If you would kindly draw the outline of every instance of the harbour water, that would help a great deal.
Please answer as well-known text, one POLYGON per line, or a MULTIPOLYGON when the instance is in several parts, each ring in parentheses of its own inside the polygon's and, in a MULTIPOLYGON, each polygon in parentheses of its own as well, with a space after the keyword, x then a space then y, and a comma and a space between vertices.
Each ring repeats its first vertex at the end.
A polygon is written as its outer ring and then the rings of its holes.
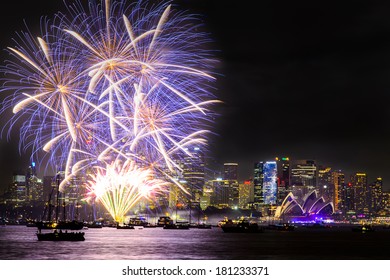
POLYGON ((160 228, 137 228, 133 230, 118 230, 114 228, 105 227, 100 229, 91 228, 85 231, 85 241, 77 242, 60 242, 38 241, 35 234, 37 229, 31 226, 0 226, 0 260, 7 260, 226 260, 348 260, 390 260, 390 230, 381 230, 366 233, 352 232, 350 228, 318 229, 299 229, 289 232, 267 230, 261 233, 224 233, 218 226, 211 229, 168 230, 160 228))

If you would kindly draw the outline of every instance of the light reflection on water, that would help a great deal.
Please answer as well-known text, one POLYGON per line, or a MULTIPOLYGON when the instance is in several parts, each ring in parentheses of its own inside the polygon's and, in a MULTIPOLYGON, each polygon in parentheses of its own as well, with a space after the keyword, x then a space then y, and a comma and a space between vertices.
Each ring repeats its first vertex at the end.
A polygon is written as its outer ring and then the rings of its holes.
POLYGON ((347 230, 335 231, 305 231, 283 232, 267 231, 255 234, 234 234, 224 233, 220 228, 206 229, 174 230, 165 230, 161 228, 150 228, 130 230, 118 230, 114 228, 91 229, 85 230, 85 242, 58 242, 38 241, 35 234, 36 228, 21 226, 5 226, 0 228, 0 259, 5 260, 128 260, 132 259, 155 260, 216 259, 337 259, 389 259, 387 253, 390 248, 390 231, 375 232, 366 234, 356 233, 347 230))

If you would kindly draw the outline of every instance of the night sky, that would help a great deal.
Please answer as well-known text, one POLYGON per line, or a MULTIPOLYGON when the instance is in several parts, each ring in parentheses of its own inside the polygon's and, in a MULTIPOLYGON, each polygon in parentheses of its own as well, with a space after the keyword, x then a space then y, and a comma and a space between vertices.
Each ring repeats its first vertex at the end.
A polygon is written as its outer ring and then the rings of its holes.
MULTIPOLYGON (((215 95, 225 103, 216 108, 220 114, 215 125, 216 136, 211 139, 210 149, 217 162, 239 162, 241 180, 252 176, 253 162, 271 160, 276 156, 287 156, 293 159, 314 159, 320 164, 344 171, 347 175, 359 171, 367 172, 369 183, 380 175, 384 180, 385 188, 390 189, 390 112, 388 108, 390 92, 390 1, 355 1, 349 4, 337 1, 267 1, 182 0, 172 1, 176 8, 198 14, 214 42, 212 46, 219 61, 215 95)), ((5 47, 15 45, 11 40, 15 32, 23 29, 23 20, 27 21, 32 31, 36 30, 38 36, 40 17, 46 15, 50 17, 57 11, 65 11, 62 0, 36 0, 32 1, 8 1, 9 9, 1 8, 1 36, 0 45, 4 61, 5 47)), ((4 137, 1 141, 0 154, 1 165, 0 188, 7 184, 14 171, 29 164, 26 154, 19 155, 17 147, 18 137, 12 137, 9 143, 4 137)))

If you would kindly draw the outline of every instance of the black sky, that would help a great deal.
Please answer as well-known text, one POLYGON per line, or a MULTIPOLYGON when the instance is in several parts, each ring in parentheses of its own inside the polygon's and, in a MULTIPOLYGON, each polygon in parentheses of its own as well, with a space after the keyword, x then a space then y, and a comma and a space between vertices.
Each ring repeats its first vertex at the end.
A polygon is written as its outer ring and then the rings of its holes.
MULTIPOLYGON (((241 180, 252 176, 252 166, 255 161, 270 160, 277 156, 287 156, 293 159, 315 159, 321 164, 342 170, 348 174, 358 171, 366 171, 371 182, 378 176, 383 177, 385 186, 390 190, 390 112, 388 108, 390 92, 390 1, 354 1, 350 3, 339 1, 265 1, 175 0, 176 8, 199 14, 212 38, 220 62, 216 70, 219 74, 216 86, 218 90, 214 93, 225 103, 218 108, 221 115, 216 122, 215 131, 219 136, 213 138, 210 149, 218 162, 234 161, 239 163, 241 180)), ((27 21, 30 27, 35 25, 38 36, 40 16, 50 16, 59 11, 65 11, 62 0, 36 0, 32 1, 10 1, 8 9, 1 9, 1 50, 13 45, 11 39, 16 31, 23 30, 23 19, 27 21)), ((2 139, 0 153, 1 167, 0 188, 18 167, 29 162, 19 157, 17 146, 2 139)))

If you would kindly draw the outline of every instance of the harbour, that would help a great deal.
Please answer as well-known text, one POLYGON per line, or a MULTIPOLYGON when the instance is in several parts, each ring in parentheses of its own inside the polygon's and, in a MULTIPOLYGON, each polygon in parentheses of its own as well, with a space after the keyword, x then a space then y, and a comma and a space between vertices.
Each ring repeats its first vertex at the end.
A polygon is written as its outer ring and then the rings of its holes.
POLYGON ((208 230, 193 228, 186 230, 165 230, 161 227, 149 228, 137 227, 133 230, 118 230, 114 227, 92 228, 83 231, 85 235, 85 242, 48 242, 38 241, 36 234, 37 229, 33 227, 7 225, 0 227, 0 260, 7 260, 385 260, 389 259, 388 251, 390 250, 390 231, 382 228, 372 232, 353 232, 350 227, 312 228, 298 227, 292 231, 265 230, 258 234, 236 233, 225 233, 220 227, 213 227, 208 230))

